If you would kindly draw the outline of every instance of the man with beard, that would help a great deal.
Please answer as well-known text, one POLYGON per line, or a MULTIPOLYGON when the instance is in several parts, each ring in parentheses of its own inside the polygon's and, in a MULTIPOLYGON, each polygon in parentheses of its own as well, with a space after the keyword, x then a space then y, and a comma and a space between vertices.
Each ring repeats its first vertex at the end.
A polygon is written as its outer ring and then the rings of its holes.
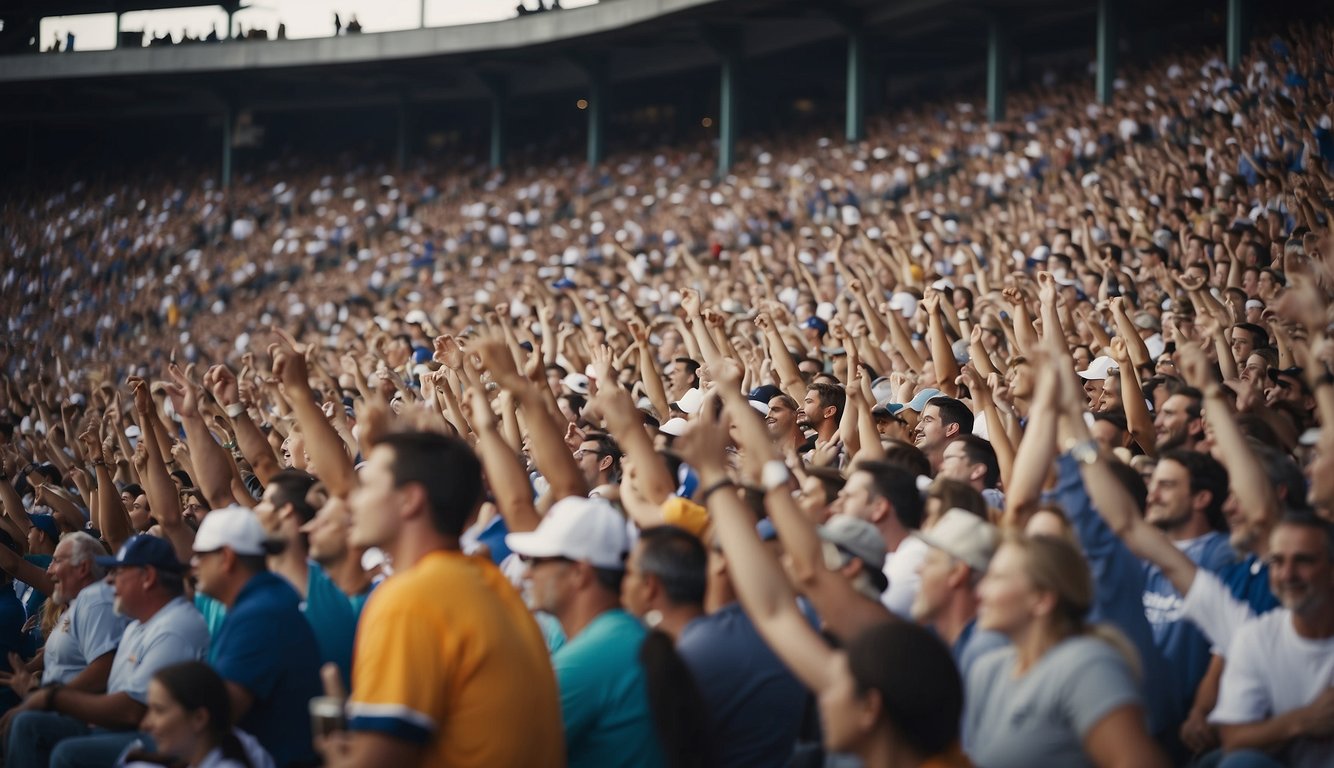
MULTIPOLYGON (((105 551, 98 542, 85 532, 68 533, 60 540, 48 571, 54 586, 51 602, 65 610, 46 641, 40 682, 41 686, 63 685, 72 689, 94 692, 103 691, 128 620, 115 612, 113 588, 104 580, 105 570, 93 560, 105 551)), ((20 671, 14 674, 0 674, 0 685, 8 685, 23 697, 34 681, 32 673, 20 671)), ((29 709, 25 701, 18 711, 29 709)))
POLYGON ((818 444, 824 444, 836 439, 840 420, 846 401, 846 392, 841 385, 824 382, 815 382, 808 389, 797 420, 797 428, 808 427, 816 432, 816 440, 818 444))
POLYGON ((1283 606, 1241 626, 1231 644, 1216 706, 1209 721, 1220 726, 1223 746, 1229 754, 1225 761, 1263 768, 1280 765, 1307 768, 1334 764, 1334 687, 1330 686, 1334 678, 1334 532, 1329 522, 1308 513, 1289 513, 1279 520, 1271 536, 1269 549, 1270 585, 1283 606))
POLYGON ((769 410, 765 420, 771 439, 782 455, 788 455, 800 449, 805 439, 799 426, 801 411, 797 403, 788 395, 778 394, 768 401, 769 410))
MULTIPOLYGON (((1228 495, 1228 474, 1226 469, 1209 455, 1191 451, 1176 450, 1162 454, 1151 478, 1144 516, 1144 520, 1161 531, 1199 568, 1216 573, 1235 560, 1227 534, 1227 525, 1222 509, 1228 495)), ((1154 634, 1154 642, 1175 676, 1176 705, 1171 710, 1173 718, 1183 718, 1210 661, 1209 644, 1198 628, 1183 618, 1183 597, 1158 565, 1145 563, 1144 609, 1154 634)))
POLYGON ((1203 421, 1201 417, 1203 396, 1199 390, 1187 387, 1169 397, 1163 404, 1154 422, 1156 437, 1155 452, 1159 454, 1178 449, 1194 450, 1204 435, 1203 421))

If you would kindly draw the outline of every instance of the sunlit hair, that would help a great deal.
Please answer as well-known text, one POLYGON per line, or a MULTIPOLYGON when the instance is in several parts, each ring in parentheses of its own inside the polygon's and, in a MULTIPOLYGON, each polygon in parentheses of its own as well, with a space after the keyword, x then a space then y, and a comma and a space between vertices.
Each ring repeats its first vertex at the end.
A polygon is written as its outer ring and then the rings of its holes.
POLYGON ((1035 590, 1052 594, 1057 600, 1049 619, 1054 635, 1062 639, 1085 634, 1096 636, 1112 645, 1124 658, 1136 678, 1141 678, 1142 666, 1137 651, 1119 631, 1108 625, 1090 625, 1085 621, 1094 601, 1094 586, 1091 573, 1083 555, 1074 544, 1064 539, 1050 536, 1027 536, 1011 532, 1006 535, 1005 544, 1022 553, 1024 574, 1035 590))

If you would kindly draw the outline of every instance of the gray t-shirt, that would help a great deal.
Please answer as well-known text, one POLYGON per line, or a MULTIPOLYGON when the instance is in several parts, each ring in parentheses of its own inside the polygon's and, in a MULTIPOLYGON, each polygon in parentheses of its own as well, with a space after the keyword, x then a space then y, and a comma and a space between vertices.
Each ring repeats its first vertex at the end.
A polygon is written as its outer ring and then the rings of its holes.
POLYGON ((93 661, 118 647, 129 620, 114 613, 114 590, 107 582, 98 580, 88 585, 77 594, 52 630, 45 644, 44 667, 41 684, 67 683, 81 672, 93 661))
POLYGON ((145 703, 150 679, 158 670, 176 663, 206 658, 210 638, 204 619, 194 605, 178 596, 162 608, 146 622, 133 621, 126 630, 112 666, 108 682, 108 693, 126 692, 139 703, 145 703))
POLYGON ((1103 718, 1124 704, 1141 704, 1138 687, 1123 656, 1105 640, 1090 636, 1077 636, 1052 647, 1022 677, 1015 678, 1016 650, 1012 647, 994 651, 975 662, 967 682, 963 738, 964 750, 979 768, 1029 768, 1038 764, 1074 768, 1093 765, 1083 750, 1083 738, 1103 718))

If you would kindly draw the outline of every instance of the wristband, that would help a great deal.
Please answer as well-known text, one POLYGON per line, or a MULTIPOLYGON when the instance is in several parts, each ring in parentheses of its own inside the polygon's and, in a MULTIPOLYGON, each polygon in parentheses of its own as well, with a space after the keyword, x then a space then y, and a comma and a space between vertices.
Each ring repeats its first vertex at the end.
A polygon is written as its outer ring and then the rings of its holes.
POLYGON ((735 483, 729 479, 723 479, 711 485, 701 493, 700 500, 706 507, 710 497, 716 492, 725 488, 736 488, 735 483))
POLYGON ((235 419, 245 412, 246 408, 245 404, 238 402, 225 406, 224 411, 229 419, 235 419))

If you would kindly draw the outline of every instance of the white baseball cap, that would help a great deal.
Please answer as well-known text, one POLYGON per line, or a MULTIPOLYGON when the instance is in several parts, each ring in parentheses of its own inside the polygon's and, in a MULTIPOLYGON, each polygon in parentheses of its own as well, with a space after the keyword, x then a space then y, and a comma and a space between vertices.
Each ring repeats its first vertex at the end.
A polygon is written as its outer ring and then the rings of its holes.
POLYGON ((192 550, 197 553, 207 553, 227 548, 239 555, 265 555, 273 552, 268 536, 252 510, 239 505, 232 505, 224 508, 208 512, 196 533, 192 550))
POLYGON ((938 549, 965 563, 972 569, 980 572, 985 571, 1000 542, 1000 534, 996 527, 971 512, 956 508, 946 511, 929 532, 912 534, 931 547, 938 549))
POLYGON ((557 502, 552 506, 535 531, 507 534, 505 544, 520 557, 538 558, 564 557, 600 568, 622 570, 631 545, 626 519, 606 500, 571 495, 557 502))
POLYGON ((1117 368, 1116 362, 1109 356, 1104 355, 1096 358, 1091 362, 1089 368, 1077 373, 1082 378, 1088 380, 1104 380, 1108 378, 1111 371, 1117 368))

